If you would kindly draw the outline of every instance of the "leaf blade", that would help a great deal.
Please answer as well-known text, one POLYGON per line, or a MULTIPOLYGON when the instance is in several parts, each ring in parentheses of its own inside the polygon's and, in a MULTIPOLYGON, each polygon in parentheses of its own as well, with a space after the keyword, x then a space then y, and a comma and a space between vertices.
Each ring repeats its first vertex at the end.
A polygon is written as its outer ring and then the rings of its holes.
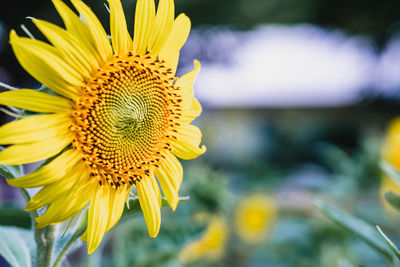
POLYGON ((393 252, 395 256, 399 259, 400 259, 400 252, 396 245, 388 238, 378 225, 376 227, 381 235, 385 240, 387 244, 393 252))
POLYGON ((0 226, 0 255, 12 266, 31 267, 31 258, 29 249, 25 241, 22 237, 20 233, 20 229, 13 227, 6 227, 0 226))
POLYGON ((330 219, 335 223, 350 232, 354 234, 360 238, 387 259, 393 263, 394 260, 392 253, 387 247, 384 241, 376 230, 373 226, 354 216, 346 212, 332 207, 326 204, 320 200, 315 200, 314 202, 317 207, 330 219))

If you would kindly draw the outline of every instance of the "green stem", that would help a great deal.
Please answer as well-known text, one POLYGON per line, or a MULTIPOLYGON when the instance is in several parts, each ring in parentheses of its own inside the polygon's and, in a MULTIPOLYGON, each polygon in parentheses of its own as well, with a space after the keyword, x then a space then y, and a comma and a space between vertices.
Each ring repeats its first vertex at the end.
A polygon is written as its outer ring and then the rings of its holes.
POLYGON ((62 262, 67 254, 69 250, 76 240, 77 240, 83 235, 86 230, 87 226, 88 215, 88 211, 86 210, 81 216, 79 225, 74 233, 64 246, 60 253, 57 257, 53 266, 53 267, 57 267, 61 265, 62 262))
MULTIPOLYGON (((36 252, 36 266, 45 267, 50 267, 51 265, 53 252, 55 233, 55 227, 50 225, 42 229, 34 229, 34 236, 36 243, 37 247, 36 252)), ((28 204, 31 198, 29 194, 26 189, 20 187, 20 192, 28 204)), ((39 216, 38 212, 35 210, 30 212, 33 222, 35 223, 34 219, 39 216)))
POLYGON ((83 231, 79 231, 79 228, 71 237, 63 248, 59 255, 58 255, 53 267, 57 267, 61 265, 62 262, 67 254, 69 250, 76 240, 77 240, 81 237, 84 232, 84 229, 83 231))
POLYGON ((41 229, 35 229, 34 233, 35 237, 35 240, 37 244, 36 259, 36 266, 45 267, 50 267, 52 262, 53 251, 54 243, 55 231, 55 227, 51 225, 41 229))

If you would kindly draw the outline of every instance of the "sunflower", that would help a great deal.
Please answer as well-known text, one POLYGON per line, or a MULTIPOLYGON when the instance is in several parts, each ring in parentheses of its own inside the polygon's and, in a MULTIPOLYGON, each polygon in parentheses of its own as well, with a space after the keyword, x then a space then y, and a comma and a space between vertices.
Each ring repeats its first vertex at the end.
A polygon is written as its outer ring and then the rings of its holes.
POLYGON ((201 235, 200 237, 186 244, 185 245, 180 252, 178 258, 181 263, 186 264, 192 263, 200 259, 211 262, 215 262, 219 260, 223 257, 225 252, 226 244, 228 237, 228 231, 226 218, 220 215, 216 215, 211 218, 205 231, 201 235))
POLYGON ((238 203, 235 213, 235 225, 236 231, 240 239, 250 244, 257 244, 264 241, 275 223, 277 215, 277 207, 274 200, 265 194, 255 193, 243 199, 238 203))
POLYGON ((160 227, 161 189, 173 211, 178 205, 178 192, 183 176, 182 166, 177 158, 192 159, 205 152, 205 146, 200 146, 202 133, 196 126, 190 124, 201 112, 202 108, 193 93, 193 84, 200 67, 199 62, 195 61, 193 70, 179 78, 175 77, 179 53, 188 36, 190 29, 190 21, 186 15, 182 14, 175 18, 173 0, 160 0, 156 12, 154 0, 137 0, 133 40, 130 36, 120 0, 109 0, 111 38, 109 37, 96 16, 87 5, 78 0, 70 0, 82 19, 61 0, 52 0, 63 21, 66 29, 36 18, 31 20, 49 42, 18 36, 14 30, 10 34, 10 43, 19 62, 35 79, 55 93, 48 94, 38 90, 24 89, 0 93, 0 104, 28 110, 36 114, 0 126, 0 144, 11 145, 0 153, 0 164, 7 165, 27 164, 51 158, 48 163, 37 170, 23 177, 7 180, 10 185, 27 188, 43 187, 27 204, 26 210, 34 210, 48 206, 45 213, 35 219, 39 228, 62 222, 77 214, 89 204, 87 229, 81 240, 87 241, 89 255, 96 249, 105 233, 117 223, 123 211, 124 205, 131 188, 135 186, 150 237, 157 237, 160 227))
MULTIPOLYGON (((400 118, 395 118, 389 125, 386 134, 385 141, 384 139, 381 155, 382 153, 382 159, 394 167, 400 170, 400 118)), ((385 209, 391 213, 395 214, 399 213, 386 201, 385 194, 390 191, 399 194, 400 192, 400 186, 387 175, 382 173, 381 183, 379 192, 381 201, 383 204, 385 209)))

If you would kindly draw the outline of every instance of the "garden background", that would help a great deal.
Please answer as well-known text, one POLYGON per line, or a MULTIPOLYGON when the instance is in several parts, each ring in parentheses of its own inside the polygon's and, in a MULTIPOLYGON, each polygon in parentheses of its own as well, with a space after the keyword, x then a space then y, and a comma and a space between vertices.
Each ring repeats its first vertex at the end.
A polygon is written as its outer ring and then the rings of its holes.
MULTIPOLYGON (((357 236, 331 222, 316 205, 318 199, 331 206, 344 210, 373 225, 379 224, 395 243, 400 243, 399 214, 382 199, 382 173, 380 166, 383 142, 389 123, 400 114, 400 2, 396 0, 377 1, 373 0, 301 0, 175 0, 176 14, 185 12, 192 21, 192 31, 181 53, 178 76, 193 68, 193 60, 198 59, 203 65, 195 86, 195 93, 204 108, 202 115, 195 122, 202 130, 207 152, 196 160, 184 162, 184 179, 180 194, 191 197, 189 201, 182 201, 174 213, 167 207, 162 208, 162 223, 159 236, 155 239, 148 238, 143 216, 133 215, 127 221, 122 221, 106 235, 101 247, 93 255, 87 256, 84 247, 77 248, 68 258, 70 266, 231 266, 391 266, 387 259, 357 236), (240 203, 254 195, 267 196, 271 206, 265 218, 266 224, 258 240, 245 238, 238 228, 245 227, 239 219, 240 203)), ((50 0, 31 1, 14 0, 0 10, 0 81, 21 88, 36 88, 40 86, 19 65, 8 43, 9 30, 14 29, 23 34, 22 23, 36 36, 41 36, 26 16, 44 19, 62 25, 50 0)), ((25 203, 19 192, 0 179, 0 225, 20 225, 27 229, 31 228, 29 215, 21 210, 25 203)), ((100 18, 104 26, 108 28, 107 10, 102 1, 86 1, 100 18)), ((133 24, 135 0, 122 0, 128 23, 133 24)), ((13 119, 1 112, 2 124, 13 119)), ((0 256, 0 267, 9 265, 0 256)))

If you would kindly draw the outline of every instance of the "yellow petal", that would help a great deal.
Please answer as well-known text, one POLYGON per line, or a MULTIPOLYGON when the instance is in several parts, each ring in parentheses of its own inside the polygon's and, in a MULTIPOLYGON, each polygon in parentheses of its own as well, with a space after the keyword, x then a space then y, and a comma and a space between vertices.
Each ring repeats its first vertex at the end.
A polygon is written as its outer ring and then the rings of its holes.
POLYGON ((165 60, 167 65, 172 69, 173 73, 175 73, 178 62, 179 56, 179 52, 182 47, 186 41, 190 31, 191 25, 189 18, 185 14, 180 14, 173 23, 173 27, 171 32, 166 42, 160 51, 159 55, 161 59, 165 60))
POLYGON ((71 149, 64 152, 56 158, 46 165, 35 171, 29 174, 19 178, 11 179, 6 180, 8 184, 18 187, 32 188, 41 186, 53 183, 64 177, 77 163, 81 160, 80 155, 75 149, 71 149))
POLYGON ((182 166, 175 156, 168 151, 164 153, 165 158, 159 168, 157 168, 155 174, 161 185, 164 194, 172 210, 175 210, 179 202, 179 198, 178 191, 182 181, 183 175, 183 171, 182 166))
POLYGON ((201 142, 202 134, 198 127, 188 124, 183 124, 177 129, 177 133, 171 133, 178 138, 169 140, 172 144, 172 152, 180 158, 185 159, 192 159, 197 157, 202 154, 206 151, 206 146, 199 147, 201 142))
POLYGON ((47 209, 45 214, 34 219, 38 223, 35 228, 42 228, 48 225, 53 225, 64 221, 69 219, 77 214, 85 208, 92 197, 96 189, 97 184, 94 179, 90 179, 88 170, 86 171, 75 183, 70 190, 66 193, 60 198, 53 202, 47 209))
POLYGON ((57 136, 50 139, 41 140, 37 142, 25 144, 19 144, 8 147, 0 153, 0 164, 7 165, 11 165, 24 164, 36 162, 49 158, 57 154, 68 145, 72 142, 73 136, 71 132, 67 129, 66 131, 61 133, 57 136))
POLYGON ((164 45, 172 29, 174 18, 174 0, 160 0, 158 6, 157 12, 155 18, 154 33, 151 35, 151 39, 149 43, 148 49, 152 55, 156 56, 164 45))
POLYGON ((60 179, 53 183, 46 185, 37 193, 35 195, 27 204, 25 210, 30 211, 43 207, 55 201, 60 198, 64 197, 66 192, 68 192, 76 182, 77 180, 82 178, 82 173, 87 172, 85 163, 81 162, 72 168, 69 168, 66 174, 60 179))
POLYGON ((95 194, 90 204, 88 221, 87 234, 87 246, 88 254, 91 254, 97 248, 101 241, 103 237, 106 230, 109 214, 110 187, 107 185, 105 186, 98 186, 95 194))
POLYGON ((71 124, 71 120, 70 116, 64 113, 57 113, 59 114, 54 114, 33 116, 17 120, 6 124, 0 127, 0 144, 14 144, 27 143, 55 137, 66 130, 71 124))
POLYGON ((155 5, 153 0, 137 0, 135 14, 134 34, 133 43, 133 51, 139 54, 145 54, 154 31, 155 13, 155 5))
POLYGON ((180 89, 180 93, 183 99, 182 107, 184 112, 187 109, 191 106, 193 97, 194 97, 193 86, 197 76, 200 70, 200 62, 196 60, 194 62, 194 69, 191 71, 185 74, 180 78, 177 81, 175 85, 177 87, 180 89))
POLYGON ((110 9, 110 27, 114 52, 119 55, 127 53, 132 47, 132 40, 129 34, 127 27, 125 16, 122 5, 120 0, 108 0, 109 5, 110 9))
POLYGON ((72 34, 79 42, 80 47, 86 51, 88 56, 96 58, 97 64, 101 61, 99 55, 96 50, 95 43, 86 24, 69 8, 66 4, 59 0, 52 0, 54 5, 55 6, 63 21, 68 32, 72 34))
POLYGON ((150 180, 150 184, 152 187, 155 194, 157 200, 160 207, 162 206, 162 202, 161 193, 159 185, 157 181, 153 175, 151 175, 148 179, 150 180))
POLYGON ((121 216, 124 209, 124 205, 130 191, 130 186, 121 186, 116 189, 111 189, 110 191, 110 195, 109 210, 111 211, 109 216, 108 219, 106 231, 109 231, 119 220, 121 216))
POLYGON ((107 62, 107 60, 112 54, 112 50, 110 42, 108 37, 104 29, 95 14, 91 11, 89 7, 79 0, 71 0, 71 1, 80 14, 81 14, 88 26, 92 37, 95 42, 95 46, 102 59, 102 62, 107 62))
POLYGON ((154 238, 158 235, 160 227, 161 222, 161 218, 160 207, 156 194, 154 191, 153 186, 151 180, 147 178, 149 177, 145 177, 136 183, 137 190, 139 201, 145 220, 150 237, 154 238))
POLYGON ((88 49, 84 49, 85 47, 80 45, 78 40, 70 33, 61 28, 54 24, 44 21, 35 19, 33 21, 38 28, 46 37, 57 49, 64 60, 65 60, 78 71, 82 73, 83 76, 87 78, 91 77, 92 71, 98 68, 98 64, 95 58, 88 49))
POLYGON ((81 86, 83 81, 83 77, 61 58, 57 53, 55 48, 43 42, 24 37, 18 37, 13 29, 10 34, 10 43, 17 58, 20 63, 24 68, 28 72, 38 81, 59 94, 71 98, 78 96, 78 91, 81 86))
POLYGON ((186 123, 190 123, 201 114, 202 110, 202 107, 198 100, 196 98, 192 98, 192 102, 189 108, 183 112, 181 119, 182 121, 186 123))
POLYGON ((200 70, 201 65, 199 61, 198 60, 194 60, 194 69, 191 71, 181 76, 177 81, 175 85, 177 87, 178 87, 185 93, 193 90, 193 86, 198 74, 200 70))
POLYGON ((25 109, 36 112, 46 113, 59 112, 65 112, 71 109, 71 101, 65 98, 58 96, 51 95, 33 90, 27 89, 20 89, 13 91, 8 91, 0 93, 0 104, 3 105, 13 106, 18 108, 25 109))

